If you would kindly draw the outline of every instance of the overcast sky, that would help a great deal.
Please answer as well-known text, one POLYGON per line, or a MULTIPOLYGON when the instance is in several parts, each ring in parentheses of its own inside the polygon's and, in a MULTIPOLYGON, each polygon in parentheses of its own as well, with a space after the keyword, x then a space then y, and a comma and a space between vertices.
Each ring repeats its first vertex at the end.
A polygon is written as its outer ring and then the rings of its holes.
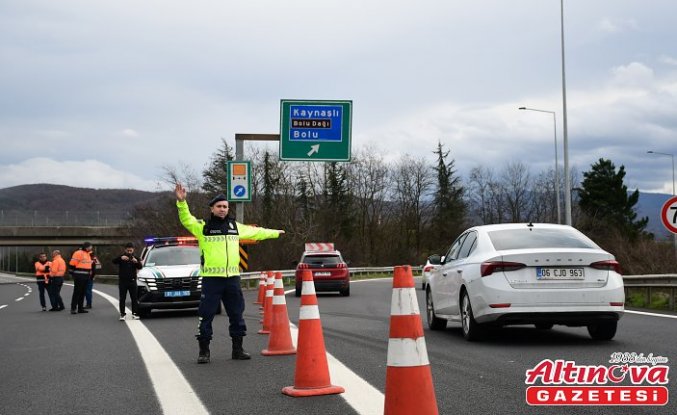
MULTIPOLYGON (((0 15, 0 188, 29 183, 56 183, 82 187, 154 190, 163 166, 190 165, 200 172, 223 137, 234 147, 234 133, 279 133, 280 99, 337 99, 353 101, 353 152, 369 147, 391 160, 404 154, 431 159, 438 139, 450 150, 462 178, 475 166, 500 168, 510 161, 524 161, 535 174, 554 164, 553 121, 551 114, 517 110, 523 106, 557 112, 557 138, 562 145, 562 94, 560 32, 560 0, 387 0, 188 1, 170 0, 1 0, 0 15)), ((643 192, 673 192, 670 157, 648 155, 647 150, 677 153, 677 0, 565 0, 565 41, 570 167, 584 172, 601 156, 627 168, 626 184, 643 192)))

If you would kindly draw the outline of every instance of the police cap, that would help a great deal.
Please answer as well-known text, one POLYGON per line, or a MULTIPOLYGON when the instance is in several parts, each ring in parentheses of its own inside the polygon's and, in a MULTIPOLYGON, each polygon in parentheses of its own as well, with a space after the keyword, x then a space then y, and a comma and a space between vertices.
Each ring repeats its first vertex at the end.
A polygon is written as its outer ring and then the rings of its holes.
POLYGON ((209 205, 211 207, 218 202, 223 201, 227 201, 227 199, 225 195, 221 193, 220 193, 210 200, 209 205))

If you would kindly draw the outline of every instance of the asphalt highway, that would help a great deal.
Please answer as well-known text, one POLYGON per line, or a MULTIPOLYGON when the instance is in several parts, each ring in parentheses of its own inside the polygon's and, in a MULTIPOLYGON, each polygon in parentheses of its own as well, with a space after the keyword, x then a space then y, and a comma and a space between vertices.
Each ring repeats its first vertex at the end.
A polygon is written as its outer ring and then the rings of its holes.
MULTIPOLYGON (((244 414, 381 414, 385 387, 392 284, 390 279, 353 282, 350 297, 318 293, 319 307, 327 352, 349 370, 337 374, 330 360, 332 383, 345 387, 347 394, 294 399, 282 394, 280 389, 294 384, 295 356, 262 356, 259 352, 267 347, 268 336, 256 334, 260 327, 258 307, 253 304, 257 291, 245 291, 247 307, 245 316, 249 331, 244 348, 254 356, 250 361, 231 361, 226 315, 217 315, 214 323, 215 337, 212 343, 212 362, 207 365, 197 365, 196 314, 195 310, 175 311, 154 311, 148 319, 119 322, 116 307, 107 299, 117 299, 117 286, 96 284, 93 308, 88 314, 69 315, 68 310, 60 312, 41 312, 36 288, 32 280, 0 275, 0 414, 144 414, 181 413, 244 414), (199 407, 182 406, 193 399, 199 407)), ((677 408, 674 381, 667 385, 672 399, 665 407, 579 406, 555 407, 528 406, 525 401, 525 372, 546 358, 570 360, 580 365, 609 365, 610 356, 616 351, 666 357, 673 376, 677 351, 677 320, 674 315, 666 317, 627 313, 620 322, 618 332, 613 342, 592 341, 584 328, 560 327, 543 331, 527 326, 507 328, 492 332, 483 342, 471 343, 463 340, 459 324, 450 324, 447 330, 438 332, 428 331, 423 314, 424 331, 439 413, 448 414, 676 414, 677 408)), ((291 323, 298 325, 299 299, 288 293, 286 299, 291 323)), ((65 285, 61 293, 68 308, 73 287, 65 285)), ((425 312, 423 290, 417 291, 421 313, 425 312)))

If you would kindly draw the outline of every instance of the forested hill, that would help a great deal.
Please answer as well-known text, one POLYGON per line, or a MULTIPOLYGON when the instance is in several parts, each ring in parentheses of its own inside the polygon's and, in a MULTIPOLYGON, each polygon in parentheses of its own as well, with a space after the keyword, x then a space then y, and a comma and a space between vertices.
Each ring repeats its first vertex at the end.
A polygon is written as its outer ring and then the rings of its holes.
MULTIPOLYGON (((165 192, 152 192, 129 189, 102 189, 80 188, 61 185, 45 184, 29 184, 0 189, 0 210, 11 211, 90 211, 113 212, 131 212, 135 206, 159 199, 169 193, 165 192)), ((655 233, 657 237, 665 237, 667 233, 660 222, 660 207, 671 195, 646 193, 640 192, 640 197, 637 207, 638 218, 649 216, 648 231, 655 233)))
POLYGON ((0 189, 0 209, 7 211, 46 211, 50 210, 57 211, 114 211, 127 212, 132 210, 134 206, 154 200, 164 194, 160 192, 152 192, 129 189, 101 189, 79 188, 61 185, 45 184, 29 184, 0 189))

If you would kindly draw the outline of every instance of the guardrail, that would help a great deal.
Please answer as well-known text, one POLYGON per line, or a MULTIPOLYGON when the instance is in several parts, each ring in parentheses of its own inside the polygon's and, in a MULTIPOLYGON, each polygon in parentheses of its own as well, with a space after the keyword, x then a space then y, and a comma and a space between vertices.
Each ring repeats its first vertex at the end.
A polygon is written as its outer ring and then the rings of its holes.
MULTIPOLYGON (((359 279, 362 277, 367 278, 373 275, 380 274, 392 274, 394 267, 390 266, 388 267, 355 267, 349 268, 351 275, 351 277, 359 279)), ((258 281, 262 272, 260 271, 259 271, 241 273, 241 279, 243 282, 243 288, 251 289, 252 288, 258 288, 258 281)), ((283 281, 285 285, 295 285, 295 270, 275 270, 274 272, 282 272, 283 281)), ((412 269, 414 276, 419 276, 423 266, 413 266, 412 269)))
MULTIPOLYGON (((350 268, 351 277, 358 279, 365 277, 367 278, 373 275, 380 274, 392 274, 394 267, 390 266, 388 267, 356 267, 350 268)), ((252 272, 244 272, 240 274, 244 289, 257 289, 261 271, 254 271, 252 272)), ((293 268, 292 270, 273 270, 273 272, 281 272, 283 279, 284 285, 294 285, 295 271, 293 268)), ((96 275, 96 281, 107 283, 117 283, 118 278, 117 275, 96 275)), ((419 276, 423 266, 412 266, 412 271, 415 276, 419 276)), ((30 277, 35 275, 29 273, 14 273, 18 276, 30 277)))
MULTIPOLYGON (((677 311, 677 274, 651 274, 647 275, 641 275, 623 276, 626 300, 626 306, 642 308, 649 308, 667 311, 677 311)), ((351 276, 356 279, 365 278, 379 274, 392 274, 394 266, 387 267, 358 267, 350 268, 351 276)), ((261 271, 240 273, 244 289, 257 289, 261 271)), ((284 285, 294 285, 295 270, 274 270, 282 273, 284 285)), ((117 275, 97 275, 97 281, 115 283, 117 282, 117 275)), ((422 266, 413 266, 412 270, 415 277, 420 275, 422 266)), ((20 276, 32 276, 32 274, 24 273, 19 273, 20 276)))
POLYGON ((676 305, 677 301, 677 274, 648 274, 650 275, 623 276, 626 300, 626 305, 633 307, 648 308, 669 311, 677 311, 676 305))

